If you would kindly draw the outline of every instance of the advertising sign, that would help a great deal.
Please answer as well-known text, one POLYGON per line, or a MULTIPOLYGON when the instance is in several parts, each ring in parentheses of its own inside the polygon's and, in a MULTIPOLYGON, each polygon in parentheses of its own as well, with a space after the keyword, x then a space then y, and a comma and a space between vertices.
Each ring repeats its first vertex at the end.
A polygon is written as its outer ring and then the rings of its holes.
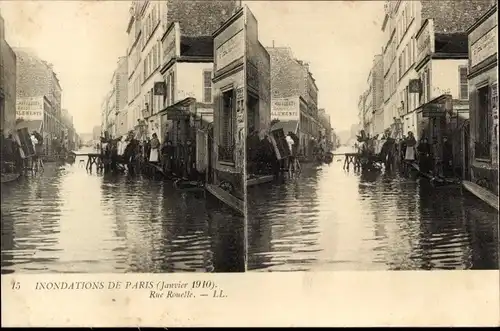
POLYGON ((166 64, 172 59, 180 56, 180 32, 179 23, 176 22, 171 24, 166 34, 162 40, 163 56, 163 63, 166 64))
POLYGON ((154 85, 154 95, 157 96, 165 96, 166 94, 166 84, 163 80, 162 82, 155 82, 154 85))
POLYGON ((471 45, 470 57, 471 67, 473 67, 485 60, 492 55, 496 54, 497 50, 497 26, 488 32, 478 40, 471 45))
POLYGON ((227 66, 236 60, 244 56, 245 48, 244 32, 245 31, 241 30, 229 39, 219 47, 216 51, 216 70, 220 70, 227 66))
POLYGON ((423 117, 443 117, 446 115, 445 108, 445 104, 437 103, 431 103, 429 104, 428 104, 423 107, 423 111, 422 113, 423 117))
POLYGON ((419 62, 428 55, 434 53, 434 36, 433 19, 428 19, 427 23, 423 29, 418 36, 416 41, 417 51, 416 57, 417 59, 417 63, 419 62))
POLYGON ((16 104, 16 120, 21 118, 25 120, 42 120, 43 122, 44 116, 44 102, 43 97, 33 97, 29 98, 18 98, 16 104))
POLYGON ((413 79, 409 81, 409 93, 414 93, 421 94, 422 92, 422 85, 420 79, 413 79))
POLYGON ((300 104, 299 97, 291 97, 289 98, 273 98, 271 101, 271 119, 278 119, 283 121, 288 120, 299 120, 300 114, 300 104))

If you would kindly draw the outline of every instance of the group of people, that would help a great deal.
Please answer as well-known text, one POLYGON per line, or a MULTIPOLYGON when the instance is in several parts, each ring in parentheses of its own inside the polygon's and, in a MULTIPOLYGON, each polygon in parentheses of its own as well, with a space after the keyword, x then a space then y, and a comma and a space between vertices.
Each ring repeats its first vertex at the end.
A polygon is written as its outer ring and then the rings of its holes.
POLYGON ((254 129, 247 138, 246 149, 247 147, 247 172, 252 175, 263 174, 278 174, 282 169, 286 169, 290 175, 300 172, 301 168, 299 160, 300 141, 298 136, 290 130, 285 137, 286 147, 284 147, 289 149, 287 155, 279 160, 276 156, 274 147, 270 139, 269 133, 264 133, 254 129))
MULTIPOLYGON (((439 144, 438 139, 434 138, 431 144, 426 136, 423 136, 418 143, 412 131, 408 132, 408 134, 398 141, 390 136, 390 132, 386 131, 382 139, 384 141, 379 154, 379 158, 384 162, 386 169, 392 169, 397 160, 406 171, 412 162, 418 162, 420 172, 432 174, 434 176, 440 176, 451 177, 454 175, 453 162, 453 152, 451 144, 446 136, 443 137, 442 144, 439 144)), ((357 141, 368 141, 367 135, 362 131, 357 141)))
POLYGON ((6 138, 2 130, 0 135, 1 143, 1 148, 2 172, 8 172, 12 170, 20 174, 24 169, 29 168, 33 171, 37 172, 44 169, 43 158, 44 151, 43 150, 43 138, 40 133, 34 131, 29 135, 31 146, 25 146, 27 150, 24 150, 18 140, 14 138, 13 134, 9 134, 6 138), (13 167, 9 166, 13 164, 13 167))
POLYGON ((129 172, 134 172, 145 164, 150 163, 161 167, 165 174, 171 176, 176 175, 183 178, 194 179, 199 175, 196 170, 195 159, 196 148, 190 139, 187 140, 185 145, 180 144, 174 148, 173 142, 166 137, 163 143, 159 140, 157 133, 153 133, 151 137, 147 137, 143 140, 136 139, 134 131, 130 131, 126 137, 122 138, 112 139, 107 131, 101 139, 100 148, 105 168, 116 169, 118 163, 126 164, 129 172))

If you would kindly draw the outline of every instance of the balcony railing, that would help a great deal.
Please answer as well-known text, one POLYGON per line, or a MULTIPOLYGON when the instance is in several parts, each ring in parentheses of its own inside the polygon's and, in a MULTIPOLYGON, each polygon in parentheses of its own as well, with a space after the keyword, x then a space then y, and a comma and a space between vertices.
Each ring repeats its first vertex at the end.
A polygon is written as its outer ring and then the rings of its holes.
POLYGON ((490 159, 491 157, 491 151, 490 146, 491 148, 491 142, 482 142, 478 141, 480 142, 475 142, 474 151, 475 158, 482 159, 490 159))

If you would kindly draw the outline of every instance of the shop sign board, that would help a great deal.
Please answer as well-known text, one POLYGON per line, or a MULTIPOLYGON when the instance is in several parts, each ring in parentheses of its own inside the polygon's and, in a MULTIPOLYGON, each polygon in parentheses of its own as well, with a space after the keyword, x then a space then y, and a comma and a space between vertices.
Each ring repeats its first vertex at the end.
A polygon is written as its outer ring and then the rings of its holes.
POLYGON ((273 98, 271 101, 271 119, 277 119, 285 121, 292 120, 299 120, 300 108, 300 102, 299 97, 290 97, 288 98, 273 98))
POLYGON ((43 122, 44 116, 44 102, 43 97, 30 97, 26 98, 18 98, 16 104, 16 118, 19 119, 21 118, 25 120, 42 120, 43 122))
POLYGON ((472 68, 482 62, 491 56, 497 53, 497 26, 496 26, 488 32, 470 46, 470 64, 472 68))

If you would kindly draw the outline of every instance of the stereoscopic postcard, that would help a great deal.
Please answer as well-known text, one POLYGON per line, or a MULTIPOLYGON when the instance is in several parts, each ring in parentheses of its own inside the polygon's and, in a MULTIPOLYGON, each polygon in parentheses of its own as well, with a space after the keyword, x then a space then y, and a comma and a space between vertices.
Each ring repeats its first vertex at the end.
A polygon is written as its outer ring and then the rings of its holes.
POLYGON ((291 1, 192 0, 134 1, 49 1, 1 0, 0 5, 1 213, 1 326, 57 327, 300 326, 500 326, 498 147, 498 14, 495 0, 291 1))

